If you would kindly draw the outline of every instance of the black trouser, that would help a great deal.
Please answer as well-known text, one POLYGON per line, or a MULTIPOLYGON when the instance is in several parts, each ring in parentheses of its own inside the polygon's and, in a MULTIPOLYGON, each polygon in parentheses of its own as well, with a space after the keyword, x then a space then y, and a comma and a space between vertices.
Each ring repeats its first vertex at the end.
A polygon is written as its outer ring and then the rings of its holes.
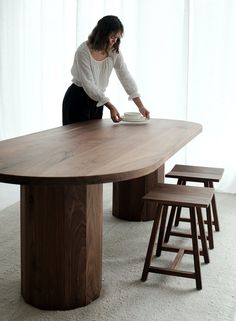
POLYGON ((99 107, 96 106, 97 102, 91 99, 85 92, 83 88, 73 84, 67 89, 63 101, 63 125, 65 125, 81 121, 85 121, 95 119, 101 119, 103 114, 103 106, 99 107))

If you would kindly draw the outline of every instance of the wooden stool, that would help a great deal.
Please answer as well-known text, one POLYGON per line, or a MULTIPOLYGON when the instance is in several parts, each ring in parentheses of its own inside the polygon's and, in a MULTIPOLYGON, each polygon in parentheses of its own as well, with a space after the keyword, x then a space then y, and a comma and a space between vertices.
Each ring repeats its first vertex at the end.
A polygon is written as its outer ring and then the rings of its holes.
MULTIPOLYGON (((171 178, 178 178, 177 185, 186 185, 187 182, 194 182, 203 183, 205 187, 209 187, 214 188, 214 182, 219 182, 222 177, 224 170, 223 168, 218 168, 204 167, 184 165, 175 165, 171 171, 164 176, 171 178)), ((213 216, 211 220, 208 219, 204 222, 207 223, 208 228, 208 232, 209 248, 212 249, 214 248, 213 236, 212 231, 212 225, 214 225, 216 231, 220 231, 216 202, 214 193, 211 203, 211 209, 209 209, 213 216)), ((167 232, 165 236, 165 242, 169 242, 168 241, 170 234, 174 235, 177 232, 172 232, 171 229, 175 216, 175 221, 174 226, 178 226, 180 221, 189 222, 188 218, 181 217, 181 209, 179 206, 177 209, 173 207, 171 211, 170 219, 169 220, 167 232)), ((211 215, 208 211, 207 216, 211 215)))
POLYGON ((158 184, 156 188, 147 193, 143 198, 145 202, 149 201, 157 203, 157 209, 152 229, 141 280, 146 281, 149 272, 157 273, 195 279, 196 281, 196 288, 201 289, 202 287, 199 255, 203 255, 205 263, 209 263, 209 258, 205 232, 204 227, 204 223, 202 217, 201 208, 209 208, 214 193, 214 189, 210 188, 175 185, 171 184, 158 184), (169 206, 185 207, 189 209, 191 227, 192 249, 185 249, 163 245, 163 239, 165 231, 166 219, 169 206), (177 255, 171 265, 167 268, 158 267, 150 265, 155 241, 156 240, 159 223, 160 222, 159 236, 158 237, 156 252, 156 256, 160 256, 162 251, 177 252, 177 255), (185 271, 176 269, 184 254, 192 254, 194 262, 194 272, 185 271), (198 239, 196 219, 196 214, 198 220, 202 250, 199 251, 198 244, 198 239))

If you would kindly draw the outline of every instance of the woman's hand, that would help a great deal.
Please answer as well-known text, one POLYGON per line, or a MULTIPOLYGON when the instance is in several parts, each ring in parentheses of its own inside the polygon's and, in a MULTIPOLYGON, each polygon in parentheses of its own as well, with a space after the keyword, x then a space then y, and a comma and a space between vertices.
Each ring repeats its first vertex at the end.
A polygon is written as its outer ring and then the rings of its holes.
POLYGON ((111 110, 110 108, 110 113, 112 121, 115 122, 119 122, 121 121, 121 117, 120 117, 119 113, 115 107, 114 106, 111 110))
POLYGON ((133 98, 133 100, 134 102, 138 108, 140 113, 146 118, 149 119, 150 117, 150 113, 144 106, 140 98, 141 97, 137 97, 133 98))
POLYGON ((149 119, 150 117, 150 112, 143 106, 139 108, 140 113, 146 118, 149 119))
POLYGON ((122 120, 118 111, 115 107, 114 105, 113 105, 109 102, 108 101, 105 105, 110 111, 111 118, 113 122, 120 122, 122 120))

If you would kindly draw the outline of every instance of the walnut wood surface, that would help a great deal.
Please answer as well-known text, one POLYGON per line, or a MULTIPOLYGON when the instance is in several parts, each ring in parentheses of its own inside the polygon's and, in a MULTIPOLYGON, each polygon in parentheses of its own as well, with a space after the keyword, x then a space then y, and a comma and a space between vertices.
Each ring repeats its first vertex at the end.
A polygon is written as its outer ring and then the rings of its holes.
POLYGON ((224 170, 223 168, 207 167, 198 166, 182 165, 176 164, 170 172, 166 174, 166 177, 175 178, 179 178, 186 179, 186 181, 191 181, 203 182, 210 181, 215 182, 219 182, 223 175, 224 170))
POLYGON ((40 309, 58 310, 65 310, 87 305, 99 296, 101 288, 102 262, 102 185, 76 185, 54 186, 30 185, 21 187, 21 290, 25 301, 40 309))
POLYGON ((164 183, 164 164, 159 169, 150 174, 131 180, 122 181, 122 182, 113 183, 113 206, 112 211, 114 216, 118 218, 127 220, 132 221, 145 221, 154 219, 156 206, 155 202, 148 202, 144 203, 142 198, 145 194, 151 190, 159 183, 164 183))
POLYGON ((0 142, 0 181, 19 184, 36 184, 40 183, 47 184, 71 183, 92 184, 121 181, 140 177, 155 171, 169 158, 201 132, 202 126, 196 123, 176 120, 151 119, 148 124, 132 125, 121 123, 115 124, 108 120, 97 120, 64 126, 0 142))
POLYGON ((161 204, 177 206, 185 206, 189 207, 190 206, 202 207, 207 208, 211 202, 212 198, 214 194, 214 188, 206 188, 194 186, 179 185, 169 184, 158 184, 155 188, 148 192, 142 199, 147 200, 155 201, 161 204))

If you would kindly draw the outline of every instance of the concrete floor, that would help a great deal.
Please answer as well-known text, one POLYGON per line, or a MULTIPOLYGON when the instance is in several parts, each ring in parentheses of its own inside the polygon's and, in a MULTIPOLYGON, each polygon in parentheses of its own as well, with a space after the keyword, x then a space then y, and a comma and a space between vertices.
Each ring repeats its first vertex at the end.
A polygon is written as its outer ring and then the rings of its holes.
POLYGON ((0 183, 0 210, 1 210, 15 203, 20 200, 20 187, 19 185, 7 184, 0 183))

